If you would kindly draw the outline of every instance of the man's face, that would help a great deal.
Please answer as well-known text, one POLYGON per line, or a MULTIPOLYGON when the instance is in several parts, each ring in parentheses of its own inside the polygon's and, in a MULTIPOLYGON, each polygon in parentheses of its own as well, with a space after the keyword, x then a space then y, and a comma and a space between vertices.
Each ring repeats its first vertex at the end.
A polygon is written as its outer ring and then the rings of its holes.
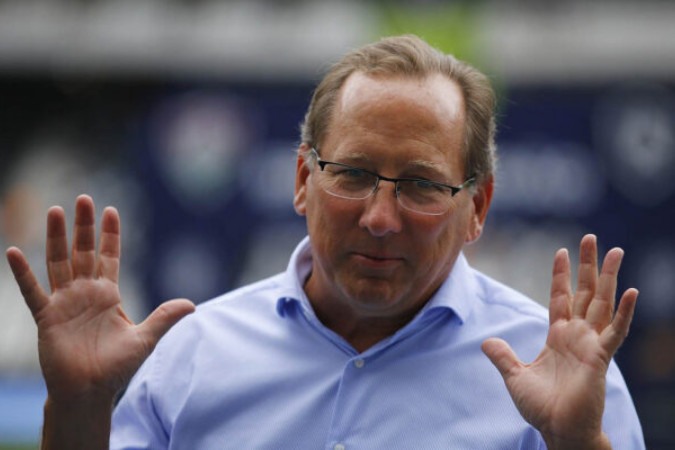
MULTIPOLYGON (((424 215, 403 209, 397 201, 393 183, 381 182, 377 191, 365 200, 342 199, 328 194, 318 185, 319 167, 308 168, 299 157, 294 204, 297 212, 305 215, 313 251, 313 269, 305 288, 308 296, 317 310, 354 319, 374 318, 409 319, 431 296, 449 273, 464 243, 476 239, 480 234, 492 193, 491 181, 476 191, 465 189, 456 194, 456 207, 441 215, 424 215)), ((387 177, 423 178, 457 186, 470 175, 464 172, 462 149, 465 123, 462 93, 455 83, 438 75, 421 80, 372 76, 356 73, 349 77, 342 89, 326 135, 318 150, 322 160, 339 162, 376 172, 387 177)))

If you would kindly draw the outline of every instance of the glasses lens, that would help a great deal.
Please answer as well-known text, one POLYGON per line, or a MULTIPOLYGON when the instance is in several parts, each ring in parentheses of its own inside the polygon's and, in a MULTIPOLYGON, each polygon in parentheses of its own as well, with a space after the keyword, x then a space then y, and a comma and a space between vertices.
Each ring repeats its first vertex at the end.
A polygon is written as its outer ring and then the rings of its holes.
POLYGON ((412 181, 402 180, 399 183, 399 200, 402 206, 407 209, 425 214, 430 214, 435 215, 442 214, 453 208, 455 204, 451 189, 435 183, 422 180, 416 180, 412 181))
MULTIPOLYGON (((361 200, 370 196, 376 189, 378 182, 378 176, 365 170, 338 163, 322 161, 317 176, 318 183, 323 190, 332 195, 340 198, 361 200)), ((397 195, 400 205, 405 209, 422 214, 435 215, 441 215, 453 209, 456 205, 452 190, 448 187, 427 180, 397 180, 398 190, 397 195)))
POLYGON ((363 170, 337 164, 326 164, 320 173, 319 182, 322 188, 329 193, 339 197, 353 199, 363 199, 369 196, 373 191, 377 183, 377 177, 363 170))

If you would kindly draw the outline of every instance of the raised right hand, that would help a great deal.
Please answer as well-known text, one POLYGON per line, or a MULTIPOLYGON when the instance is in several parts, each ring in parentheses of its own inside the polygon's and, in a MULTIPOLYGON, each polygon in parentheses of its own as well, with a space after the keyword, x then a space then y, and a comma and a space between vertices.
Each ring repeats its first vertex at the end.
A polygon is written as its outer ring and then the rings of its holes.
POLYGON ((21 251, 14 247, 7 249, 7 258, 26 303, 30 309, 38 329, 38 346, 40 362, 50 401, 63 404, 86 403, 94 399, 111 402, 118 391, 124 387, 147 356, 151 353, 161 336, 184 316, 194 311, 194 305, 189 300, 173 300, 160 305, 142 324, 134 325, 122 311, 118 284, 120 249, 120 222, 118 212, 109 206, 103 212, 98 255, 95 248, 95 233, 94 204, 91 198, 83 195, 77 198, 72 254, 69 259, 64 212, 61 207, 53 207, 48 211, 46 257, 51 294, 47 293, 40 285, 21 251))

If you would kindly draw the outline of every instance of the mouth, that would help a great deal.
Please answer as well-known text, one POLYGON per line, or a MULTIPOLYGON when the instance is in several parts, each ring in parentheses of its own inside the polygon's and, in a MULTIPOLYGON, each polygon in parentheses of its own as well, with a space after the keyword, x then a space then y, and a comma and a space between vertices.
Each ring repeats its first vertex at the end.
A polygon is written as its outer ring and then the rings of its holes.
POLYGON ((403 262, 403 258, 397 256, 377 253, 371 253, 355 252, 353 255, 355 262, 360 265, 375 269, 390 269, 399 265, 403 262))

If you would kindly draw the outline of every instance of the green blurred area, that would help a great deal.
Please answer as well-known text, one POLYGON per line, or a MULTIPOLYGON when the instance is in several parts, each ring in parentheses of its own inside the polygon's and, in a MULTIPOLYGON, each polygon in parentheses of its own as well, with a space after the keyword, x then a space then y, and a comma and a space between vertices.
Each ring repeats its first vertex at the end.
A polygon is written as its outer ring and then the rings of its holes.
POLYGON ((476 6, 464 3, 439 3, 427 5, 423 8, 414 4, 410 5, 381 1, 378 8, 379 20, 379 29, 375 30, 381 36, 405 34, 411 33, 418 35, 435 47, 460 59, 469 61, 480 68, 482 60, 480 49, 480 32, 477 22, 478 11, 476 6))
POLYGON ((0 443, 0 450, 39 450, 39 444, 34 444, 30 445, 24 444, 18 445, 20 444, 4 444, 0 443))
POLYGON ((407 4, 386 0, 379 0, 377 10, 378 18, 372 39, 382 36, 388 36, 404 34, 414 34, 420 36, 436 48, 461 60, 468 62, 488 75, 497 94, 498 104, 497 108, 498 116, 504 105, 502 99, 507 98, 506 87, 503 81, 495 72, 485 51, 484 35, 481 28, 480 18, 482 13, 480 2, 471 3, 466 1, 429 3, 422 6, 413 2, 407 4))

